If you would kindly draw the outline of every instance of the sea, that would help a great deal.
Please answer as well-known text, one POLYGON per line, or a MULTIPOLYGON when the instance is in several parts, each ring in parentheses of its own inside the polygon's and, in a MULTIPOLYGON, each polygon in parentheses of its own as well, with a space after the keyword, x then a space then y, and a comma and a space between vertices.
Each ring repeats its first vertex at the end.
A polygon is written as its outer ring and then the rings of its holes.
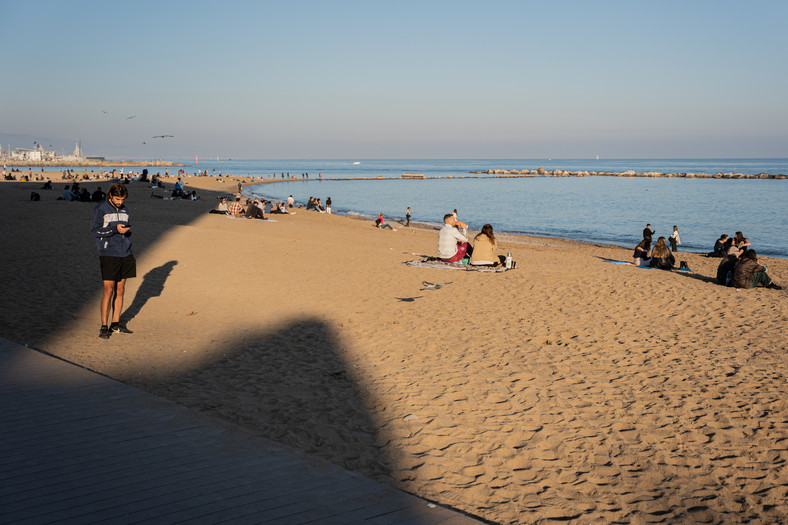
POLYGON ((253 185, 244 189, 245 194, 282 202, 291 194, 297 202, 305 204, 310 196, 332 201, 332 212, 373 218, 380 212, 391 222, 402 221, 409 206, 413 221, 439 226, 444 215, 456 209, 459 217, 472 231, 489 222, 496 232, 560 238, 632 247, 642 238, 642 231, 649 222, 656 236, 669 236, 676 224, 682 241, 679 251, 703 253, 710 251, 720 235, 742 231, 759 255, 788 259, 788 179, 703 179, 607 176, 498 178, 486 175, 473 175, 479 178, 410 180, 399 179, 403 173, 422 173, 426 177, 467 177, 473 172, 491 169, 590 171, 688 173, 788 174, 788 159, 446 159, 244 160, 216 159, 188 159, 187 173, 208 171, 209 175, 239 175, 278 180, 277 184, 253 185))

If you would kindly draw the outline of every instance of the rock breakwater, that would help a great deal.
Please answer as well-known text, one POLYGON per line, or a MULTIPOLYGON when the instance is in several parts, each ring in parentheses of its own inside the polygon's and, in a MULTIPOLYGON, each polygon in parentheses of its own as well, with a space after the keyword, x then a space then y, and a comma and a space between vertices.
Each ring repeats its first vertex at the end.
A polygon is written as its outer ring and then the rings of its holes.
POLYGON ((630 170, 620 172, 604 171, 568 171, 559 169, 553 170, 547 170, 542 167, 535 170, 517 170, 491 169, 480 171, 472 171, 468 173, 480 175, 513 176, 579 177, 598 176, 627 177, 665 177, 711 179, 787 179, 787 175, 763 173, 754 174, 734 173, 724 173, 720 172, 712 174, 706 173, 664 172, 638 172, 630 170))

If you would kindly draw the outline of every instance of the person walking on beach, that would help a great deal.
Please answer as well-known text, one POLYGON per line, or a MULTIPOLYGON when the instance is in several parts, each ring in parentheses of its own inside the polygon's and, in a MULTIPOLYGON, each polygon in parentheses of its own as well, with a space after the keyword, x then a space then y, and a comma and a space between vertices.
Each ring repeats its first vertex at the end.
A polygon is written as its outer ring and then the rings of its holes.
POLYGON ((293 207, 294 203, 294 199, 292 195, 289 195, 287 199, 288 207, 291 208, 293 207))
POLYGON ((96 239, 104 290, 101 305, 101 325, 99 337, 108 339, 112 333, 133 333, 119 322, 123 304, 126 279, 136 277, 136 261, 132 253, 131 233, 129 213, 124 203, 128 195, 126 187, 119 183, 114 183, 109 189, 106 200, 97 205, 94 209, 91 220, 91 232, 96 239), (112 320, 109 324, 110 308, 112 308, 112 320))
POLYGON ((326 200, 326 213, 331 214, 331 211, 332 201, 330 196, 328 196, 326 200))
POLYGON ((671 252, 677 252, 677 245, 680 245, 681 243, 678 229, 676 225, 673 226, 673 231, 668 239, 671 247, 671 252))
POLYGON ((405 215, 406 221, 405 227, 409 227, 409 225, 411 217, 411 211, 410 207, 407 207, 406 216, 405 215))

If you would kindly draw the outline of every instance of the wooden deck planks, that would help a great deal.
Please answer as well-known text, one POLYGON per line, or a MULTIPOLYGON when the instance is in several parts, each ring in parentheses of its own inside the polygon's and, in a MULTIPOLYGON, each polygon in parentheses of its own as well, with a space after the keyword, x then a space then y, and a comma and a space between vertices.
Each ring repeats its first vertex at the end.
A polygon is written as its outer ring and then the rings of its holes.
POLYGON ((280 445, 220 426, 195 412, 61 360, 0 338, 0 471, 0 523, 234 523, 374 523, 378 524, 477 523, 474 519, 427 502, 280 445))

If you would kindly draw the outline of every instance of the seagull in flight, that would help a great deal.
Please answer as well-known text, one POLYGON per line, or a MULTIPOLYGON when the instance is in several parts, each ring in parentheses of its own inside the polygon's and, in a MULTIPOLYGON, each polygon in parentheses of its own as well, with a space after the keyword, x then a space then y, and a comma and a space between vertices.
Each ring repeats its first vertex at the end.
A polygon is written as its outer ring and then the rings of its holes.
POLYGON ((174 138, 174 136, 172 135, 159 135, 157 136, 152 137, 154 138, 174 138))
POLYGON ((136 115, 131 116, 125 118, 128 119, 126 120, 132 119, 136 117, 136 115))
POLYGON ((104 110, 101 110, 103 114, 108 114, 108 111, 104 110))

